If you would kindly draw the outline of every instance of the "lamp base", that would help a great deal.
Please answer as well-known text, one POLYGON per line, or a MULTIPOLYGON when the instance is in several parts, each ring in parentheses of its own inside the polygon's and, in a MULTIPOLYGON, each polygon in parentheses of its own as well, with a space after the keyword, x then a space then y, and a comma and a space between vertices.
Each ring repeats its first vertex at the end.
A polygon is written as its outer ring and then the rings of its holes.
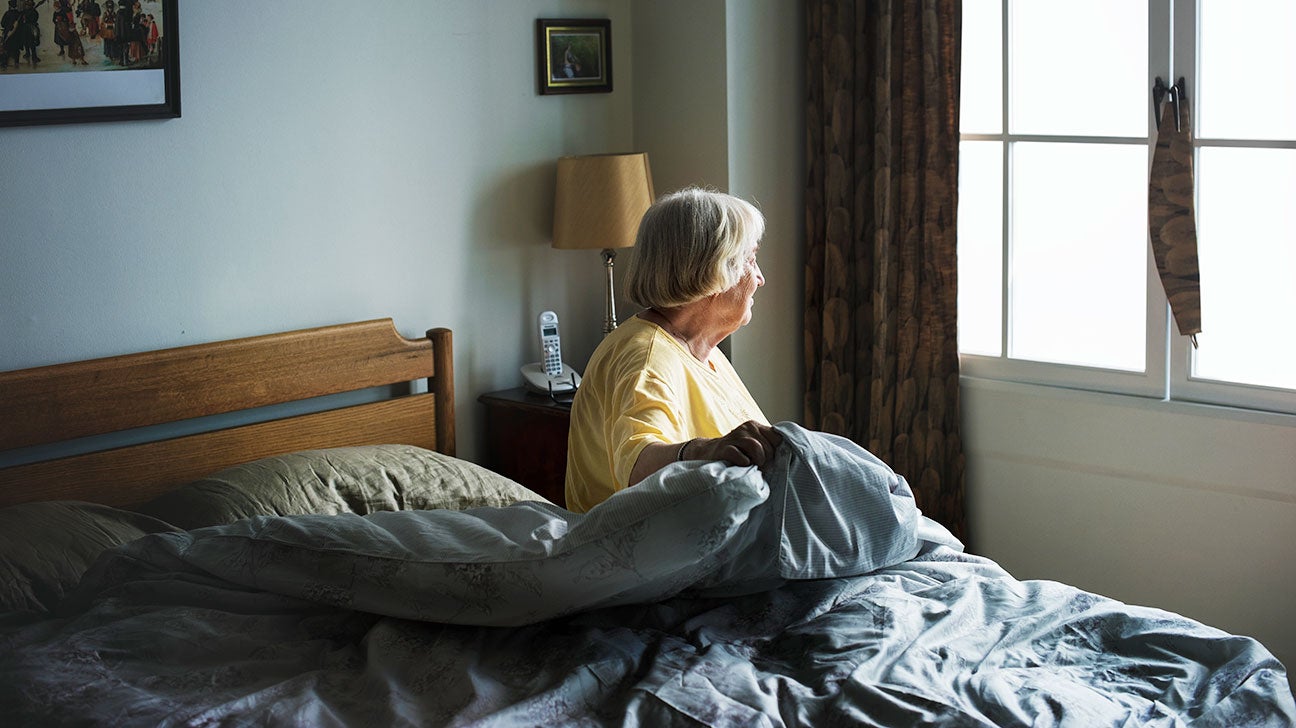
POLYGON ((618 323, 615 310, 614 287, 614 262, 616 255, 615 250, 604 248, 601 253, 606 273, 605 300, 605 314, 603 328, 603 335, 606 336, 618 327, 618 323))

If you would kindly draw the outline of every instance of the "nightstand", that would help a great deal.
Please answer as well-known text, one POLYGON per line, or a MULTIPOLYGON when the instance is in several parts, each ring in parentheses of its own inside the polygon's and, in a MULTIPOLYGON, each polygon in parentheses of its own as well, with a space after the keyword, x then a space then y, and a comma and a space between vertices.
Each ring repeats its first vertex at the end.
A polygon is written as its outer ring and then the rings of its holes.
POLYGON ((486 408, 486 431, 485 466, 531 489, 557 505, 565 507, 565 474, 570 406, 557 404, 547 396, 521 387, 482 394, 478 399, 486 408))

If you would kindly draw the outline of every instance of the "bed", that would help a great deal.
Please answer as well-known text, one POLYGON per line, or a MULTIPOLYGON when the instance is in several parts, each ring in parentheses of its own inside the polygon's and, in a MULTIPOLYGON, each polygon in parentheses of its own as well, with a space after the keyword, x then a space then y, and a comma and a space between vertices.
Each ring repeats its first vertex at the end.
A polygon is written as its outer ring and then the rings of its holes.
POLYGON ((813 726, 861 725, 1288 726, 1296 720, 1286 669, 1261 644, 1162 610, 1125 604, 1052 581, 1018 581, 992 561, 974 555, 918 509, 903 477, 850 442, 779 422, 786 441, 765 471, 703 462, 676 463, 585 514, 569 513, 516 483, 455 456, 452 335, 442 328, 408 340, 386 319, 0 373, 0 574, 0 714, 7 725, 604 725, 813 726))

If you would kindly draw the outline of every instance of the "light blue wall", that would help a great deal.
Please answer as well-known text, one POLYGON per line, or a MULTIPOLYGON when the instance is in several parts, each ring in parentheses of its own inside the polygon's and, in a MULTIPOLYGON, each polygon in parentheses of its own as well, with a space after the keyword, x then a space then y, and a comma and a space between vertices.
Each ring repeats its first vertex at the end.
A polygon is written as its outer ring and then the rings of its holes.
POLYGON ((517 385, 517 367, 535 355, 533 318, 546 307, 562 315, 568 357, 583 361, 595 345, 602 316, 599 257, 549 249, 554 159, 564 154, 630 150, 632 137, 629 0, 388 0, 358 17, 355 3, 327 0, 307 4, 231 1, 180 4, 182 119, 0 129, 0 370, 10 369, 390 315, 406 336, 440 325, 455 328, 461 452, 472 457, 478 393, 517 385), (534 22, 537 17, 609 17, 613 23, 615 90, 610 94, 539 96, 535 91, 534 22))

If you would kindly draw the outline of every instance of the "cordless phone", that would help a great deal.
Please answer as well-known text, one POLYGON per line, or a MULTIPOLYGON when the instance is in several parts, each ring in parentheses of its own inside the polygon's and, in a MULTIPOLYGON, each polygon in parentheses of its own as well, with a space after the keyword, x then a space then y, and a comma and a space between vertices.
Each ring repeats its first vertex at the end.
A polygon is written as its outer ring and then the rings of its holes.
POLYGON ((551 377, 561 375, 562 369, 561 347, 557 314, 552 311, 544 311, 539 316, 538 321, 542 359, 541 364, 544 373, 551 377))
POLYGON ((570 394, 575 392, 582 377, 562 361, 560 331, 558 316, 554 311, 546 310, 538 315, 537 324, 540 347, 541 361, 523 366, 521 370, 527 387, 538 392, 552 395, 559 394, 567 394, 566 402, 570 402, 570 394))

